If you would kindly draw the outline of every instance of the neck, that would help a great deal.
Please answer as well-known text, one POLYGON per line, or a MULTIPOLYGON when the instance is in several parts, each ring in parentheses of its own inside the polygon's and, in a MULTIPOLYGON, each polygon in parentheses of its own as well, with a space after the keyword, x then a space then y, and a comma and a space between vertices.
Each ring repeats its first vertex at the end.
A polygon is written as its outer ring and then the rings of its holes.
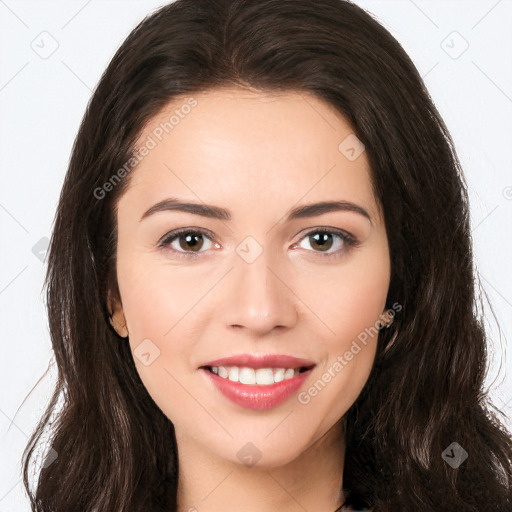
POLYGON ((249 466, 220 457, 179 429, 175 428, 179 462, 178 503, 177 512, 238 512, 242 510, 246 512, 297 512, 305 510, 313 510, 317 512, 333 512, 345 501, 342 492, 343 465, 345 449, 343 430, 344 423, 340 420, 331 429, 295 458, 286 464, 270 467, 255 465, 249 466))

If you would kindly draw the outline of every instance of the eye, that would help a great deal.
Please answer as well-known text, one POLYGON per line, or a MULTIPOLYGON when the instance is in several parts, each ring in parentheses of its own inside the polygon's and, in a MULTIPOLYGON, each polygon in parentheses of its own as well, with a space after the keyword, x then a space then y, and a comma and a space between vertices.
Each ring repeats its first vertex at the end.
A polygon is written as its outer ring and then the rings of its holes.
POLYGON ((177 253, 179 257, 196 257, 205 247, 205 240, 209 241, 210 245, 206 244, 206 249, 211 248, 213 234, 209 231, 197 228, 183 228, 168 232, 158 244, 159 247, 169 248, 173 251, 177 253))
POLYGON ((351 247, 355 247, 359 245, 358 241, 354 237, 343 231, 330 229, 318 229, 317 229, 306 234, 306 235, 302 240, 306 240, 313 252, 319 253, 323 257, 339 256, 351 247), (336 248, 331 251, 334 246, 336 248))
MULTIPOLYGON (((168 248, 179 257, 188 257, 195 258, 202 252, 212 247, 213 233, 208 230, 200 228, 180 228, 172 231, 166 234, 158 244, 159 247, 168 248), (205 244, 205 240, 209 241, 205 244)), ((343 231, 325 228, 319 228, 309 232, 301 240, 307 241, 309 246, 315 253, 319 253, 321 257, 339 257, 351 247, 355 247, 359 246, 359 242, 351 235, 343 231), (335 250, 331 250, 334 246, 335 250)), ((213 246, 220 247, 218 243, 213 246)), ((295 247, 300 244, 296 244, 292 247, 295 247)))

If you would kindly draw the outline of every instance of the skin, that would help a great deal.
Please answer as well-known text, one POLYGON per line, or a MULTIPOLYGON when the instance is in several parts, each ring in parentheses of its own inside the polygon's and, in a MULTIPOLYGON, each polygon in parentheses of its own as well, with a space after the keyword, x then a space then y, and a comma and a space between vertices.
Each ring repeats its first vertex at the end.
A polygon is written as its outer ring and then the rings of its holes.
MULTIPOLYGON (((117 276, 122 303, 113 304, 115 326, 134 351, 147 338, 161 353, 147 366, 134 356, 138 372, 152 399, 175 425, 179 459, 179 511, 266 512, 333 511, 344 501, 340 494, 344 459, 343 417, 367 382, 375 356, 377 336, 370 336, 366 345, 306 404, 299 402, 296 394, 271 410, 257 411, 237 406, 215 390, 199 366, 234 353, 287 354, 314 360, 316 367, 298 392, 306 390, 328 370, 364 329, 375 325, 384 310, 390 276, 389 250, 383 216, 372 191, 368 160, 364 151, 352 162, 337 147, 353 130, 344 117, 322 100, 301 92, 263 93, 245 89, 225 88, 194 94, 198 104, 158 143, 130 174, 130 185, 118 204, 117 276), (169 196, 230 209, 232 220, 213 219, 178 211, 157 212, 141 221, 142 215, 153 205, 169 196), (355 212, 337 211, 285 223, 286 213, 295 206, 329 200, 348 200, 368 210, 372 221, 355 212), (215 236, 192 242, 196 257, 182 257, 188 248, 182 235, 165 248, 157 246, 160 239, 175 228, 208 228, 215 236), (347 231, 359 241, 359 247, 351 247, 335 235, 323 251, 311 236, 320 227, 347 231), (235 251, 248 235, 253 237, 263 252, 250 264, 235 251), (260 457, 253 466, 246 465, 236 453, 249 442, 259 449, 260 457)), ((138 146, 186 100, 180 97, 149 122, 140 135, 138 146)))

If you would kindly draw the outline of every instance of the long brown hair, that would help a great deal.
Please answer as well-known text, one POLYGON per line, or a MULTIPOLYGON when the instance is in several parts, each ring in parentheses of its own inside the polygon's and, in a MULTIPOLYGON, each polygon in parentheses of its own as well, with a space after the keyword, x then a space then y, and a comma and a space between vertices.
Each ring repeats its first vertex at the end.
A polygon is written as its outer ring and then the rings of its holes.
POLYGON ((59 381, 46 411, 23 454, 23 479, 34 512, 175 511, 179 470, 173 424, 154 403, 137 374, 128 342, 119 338, 109 323, 109 296, 119 299, 116 277, 116 205, 130 179, 130 172, 118 173, 131 158, 134 144, 145 124, 173 99, 218 87, 239 86, 264 91, 298 91, 317 95, 344 115, 363 144, 371 166, 373 190, 383 208, 391 258, 391 280, 386 306, 403 305, 390 328, 380 330, 374 367, 365 388, 347 413, 344 487, 379 511, 511 511, 512 439, 493 411, 484 389, 487 353, 482 315, 478 313, 467 190, 453 142, 419 74, 400 44, 365 10, 344 0, 177 0, 145 18, 124 41, 98 83, 81 124, 61 192, 49 249, 46 281, 49 324, 59 381), (29 466, 40 438, 49 428, 53 459, 40 469, 36 489, 30 489, 29 466), (448 464, 443 452, 455 441, 469 456, 458 468, 448 464), (97 193, 114 176, 123 178, 106 193, 97 193))

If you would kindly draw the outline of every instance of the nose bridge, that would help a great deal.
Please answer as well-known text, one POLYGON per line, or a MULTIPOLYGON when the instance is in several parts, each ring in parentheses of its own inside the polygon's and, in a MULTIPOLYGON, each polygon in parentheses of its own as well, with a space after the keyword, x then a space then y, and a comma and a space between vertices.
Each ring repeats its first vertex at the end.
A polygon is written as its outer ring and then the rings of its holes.
POLYGON ((284 285, 275 264, 275 259, 271 257, 271 251, 265 250, 255 241, 249 239, 239 244, 234 260, 234 268, 231 274, 231 285, 228 291, 228 296, 224 298, 224 322, 230 326, 239 326, 262 333, 269 332, 276 326, 285 327, 291 326, 296 319, 296 315, 293 296, 288 287, 284 285))

